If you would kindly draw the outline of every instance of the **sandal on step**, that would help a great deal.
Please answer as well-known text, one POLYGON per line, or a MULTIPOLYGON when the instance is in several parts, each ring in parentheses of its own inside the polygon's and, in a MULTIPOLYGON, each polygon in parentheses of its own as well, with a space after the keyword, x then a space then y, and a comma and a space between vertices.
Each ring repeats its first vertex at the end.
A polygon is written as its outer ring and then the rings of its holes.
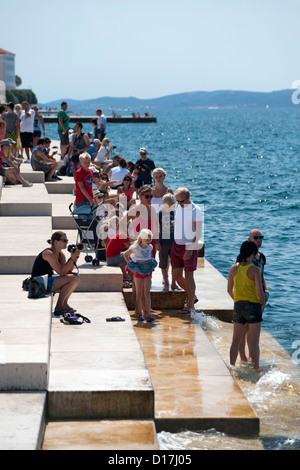
POLYGON ((155 321, 155 318, 153 316, 149 315, 146 320, 147 322, 151 322, 155 321))
POLYGON ((132 282, 128 280, 124 280, 123 283, 123 288, 132 288, 132 282))
POLYGON ((184 307, 177 313, 182 314, 190 314, 191 312, 191 310, 186 307, 184 307))
POLYGON ((125 319, 119 316, 113 316, 115 317, 107 318, 106 317, 106 322, 121 322, 125 321, 125 319))
POLYGON ((69 313, 70 313, 70 312, 69 308, 63 308, 59 310, 54 310, 53 314, 56 316, 65 315, 63 314, 69 313))

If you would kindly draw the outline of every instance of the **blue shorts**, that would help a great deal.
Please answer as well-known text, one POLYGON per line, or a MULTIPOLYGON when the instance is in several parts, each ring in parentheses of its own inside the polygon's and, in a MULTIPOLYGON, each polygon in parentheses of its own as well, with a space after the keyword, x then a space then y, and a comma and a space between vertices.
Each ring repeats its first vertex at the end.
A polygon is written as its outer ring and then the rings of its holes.
POLYGON ((52 275, 54 276, 49 276, 48 279, 48 291, 49 293, 53 293, 54 288, 55 284, 56 281, 59 276, 60 275, 52 275))

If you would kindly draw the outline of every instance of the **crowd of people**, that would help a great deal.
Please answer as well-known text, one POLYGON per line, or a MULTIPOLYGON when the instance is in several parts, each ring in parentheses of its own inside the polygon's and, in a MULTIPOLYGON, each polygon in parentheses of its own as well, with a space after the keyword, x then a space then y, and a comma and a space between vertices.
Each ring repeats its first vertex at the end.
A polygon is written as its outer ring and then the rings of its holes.
POLYGON ((60 179, 57 173, 58 164, 55 158, 56 151, 50 154, 50 149, 51 139, 46 136, 45 126, 43 117, 39 112, 37 105, 31 106, 26 100, 21 104, 14 104, 10 102, 0 104, 0 143, 1 147, 0 156, 0 174, 5 177, 5 184, 16 184, 20 183, 26 187, 31 187, 32 183, 24 179, 21 174, 21 164, 31 164, 33 171, 44 171, 46 181, 54 181, 60 179))
MULTIPOLYGON (((150 293, 152 274, 157 265, 162 271, 163 292, 179 289, 186 293, 186 301, 179 313, 193 315, 194 305, 197 300, 194 274, 197 269, 199 243, 202 237, 203 215, 201 208, 193 202, 188 187, 171 188, 166 183, 167 172, 162 168, 157 168, 146 147, 139 148, 139 157, 134 163, 113 152, 115 148, 106 135, 106 118, 100 109, 95 110, 97 117, 91 123, 94 128, 93 139, 83 132, 83 124, 79 121, 70 129, 67 103, 63 102, 58 113, 58 131, 61 147, 61 166, 59 172, 55 154, 48 154, 51 140, 45 136, 45 126, 37 107, 32 108, 25 102, 15 108, 9 103, 4 107, 0 107, 0 134, 1 140, 0 165, 6 161, 5 176, 10 181, 20 182, 24 186, 31 185, 21 177, 19 167, 23 160, 23 149, 34 170, 44 171, 47 180, 59 179, 58 174, 72 176, 75 184, 75 210, 85 206, 91 206, 98 221, 101 243, 104 248, 107 265, 119 267, 123 274, 124 287, 134 287, 136 314, 140 321, 154 322, 150 293), (29 128, 29 119, 34 126, 29 128), (171 283, 168 277, 171 271, 171 283)), ((234 302, 233 322, 234 326, 230 357, 231 364, 235 365, 239 353, 242 361, 248 360, 245 349, 246 343, 255 368, 259 368, 259 340, 263 309, 269 297, 264 275, 265 256, 259 251, 264 235, 257 229, 251 231, 248 240, 242 244, 235 264, 231 267, 228 278, 228 292, 234 302)), ((47 274, 52 278, 51 291, 60 293, 55 310, 56 314, 75 311, 69 304, 69 299, 77 284, 80 277, 72 271, 81 252, 76 248, 67 262, 62 252, 68 241, 64 232, 55 232, 49 241, 50 247, 39 254, 34 266, 33 275, 47 274)))

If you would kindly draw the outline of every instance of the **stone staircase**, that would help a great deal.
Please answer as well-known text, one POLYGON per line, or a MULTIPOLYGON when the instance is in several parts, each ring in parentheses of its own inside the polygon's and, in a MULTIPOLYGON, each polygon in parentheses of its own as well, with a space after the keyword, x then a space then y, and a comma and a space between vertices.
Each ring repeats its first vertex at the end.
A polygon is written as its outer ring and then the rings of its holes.
MULTIPOLYGON (((259 433, 259 421, 226 367, 197 323, 172 313, 162 313, 182 306, 186 295, 182 292, 162 292, 160 270, 154 270, 151 294, 153 308, 160 309, 159 324, 138 325, 129 312, 134 306, 131 290, 122 291, 122 275, 119 268, 110 268, 102 261, 98 267, 87 264, 82 253, 79 260, 80 284, 71 298, 73 307, 90 319, 92 323, 79 326, 66 326, 52 314, 53 297, 35 300, 29 299, 21 287, 23 279, 29 276, 35 256, 47 246, 46 241, 55 230, 64 230, 71 244, 76 242, 77 228, 68 208, 74 200, 72 179, 64 176, 60 182, 43 183, 43 173, 30 171, 29 165, 24 165, 24 176, 35 184, 30 188, 12 186, 3 188, 0 204, 0 227, 2 238, 0 249, 0 286, 1 290, 0 337, 0 449, 52 450, 57 449, 120 449, 155 450, 159 448, 155 429, 177 432, 183 429, 199 430, 214 427, 223 432, 241 432, 251 434, 259 433), (124 322, 106 322, 111 316, 121 316, 124 322)), ((196 307, 205 313, 230 317, 233 303, 224 292, 224 278, 203 258, 199 258, 195 277, 199 302, 196 307)))
MULTIPOLYGON (((54 230, 66 230, 71 243, 76 240, 77 230, 69 211, 69 203, 73 202, 73 179, 66 177, 61 182, 43 183, 43 173, 30 171, 29 165, 24 165, 25 178, 34 182, 33 187, 9 186, 3 188, 0 204, 0 228, 2 235, 2 243, 0 249, 0 285, 1 289, 0 338, 0 449, 41 449, 45 438, 50 446, 46 425, 48 421, 60 419, 69 420, 79 419, 85 422, 89 419, 95 420, 97 429, 102 426, 100 420, 115 420, 110 423, 114 429, 118 420, 122 420, 122 425, 137 426, 140 433, 145 426, 147 438, 146 448, 158 448, 154 423, 154 393, 149 373, 122 294, 122 274, 119 268, 109 268, 102 262, 97 268, 85 263, 82 254, 78 263, 81 277, 77 292, 73 294, 72 301, 77 310, 90 318, 91 323, 75 327, 65 325, 52 315, 53 298, 27 299, 27 292, 22 290, 22 281, 29 276, 35 256, 47 246, 46 241, 54 230), (121 316, 126 320, 120 323, 106 322, 106 317, 121 316)), ((122 438, 122 447, 131 448, 136 438, 135 433, 122 438)))

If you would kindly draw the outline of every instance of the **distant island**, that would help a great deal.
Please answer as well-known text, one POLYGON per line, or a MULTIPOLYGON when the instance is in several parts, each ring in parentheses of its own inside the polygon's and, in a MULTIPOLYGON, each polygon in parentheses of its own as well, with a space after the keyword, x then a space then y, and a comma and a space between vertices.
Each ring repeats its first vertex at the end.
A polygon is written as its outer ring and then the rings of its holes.
POLYGON ((300 108, 292 102, 292 95, 295 90, 288 89, 270 92, 259 92, 239 91, 223 90, 207 92, 203 91, 189 92, 164 96, 159 98, 147 99, 140 99, 133 97, 103 97, 85 100, 76 100, 66 97, 46 103, 38 103, 40 108, 55 108, 59 109, 61 101, 67 101, 69 109, 74 113, 85 115, 94 115, 97 108, 102 108, 104 113, 110 111, 119 114, 130 114, 133 112, 144 114, 146 112, 150 114, 163 111, 180 110, 188 110, 206 108, 242 108, 291 107, 300 108))

